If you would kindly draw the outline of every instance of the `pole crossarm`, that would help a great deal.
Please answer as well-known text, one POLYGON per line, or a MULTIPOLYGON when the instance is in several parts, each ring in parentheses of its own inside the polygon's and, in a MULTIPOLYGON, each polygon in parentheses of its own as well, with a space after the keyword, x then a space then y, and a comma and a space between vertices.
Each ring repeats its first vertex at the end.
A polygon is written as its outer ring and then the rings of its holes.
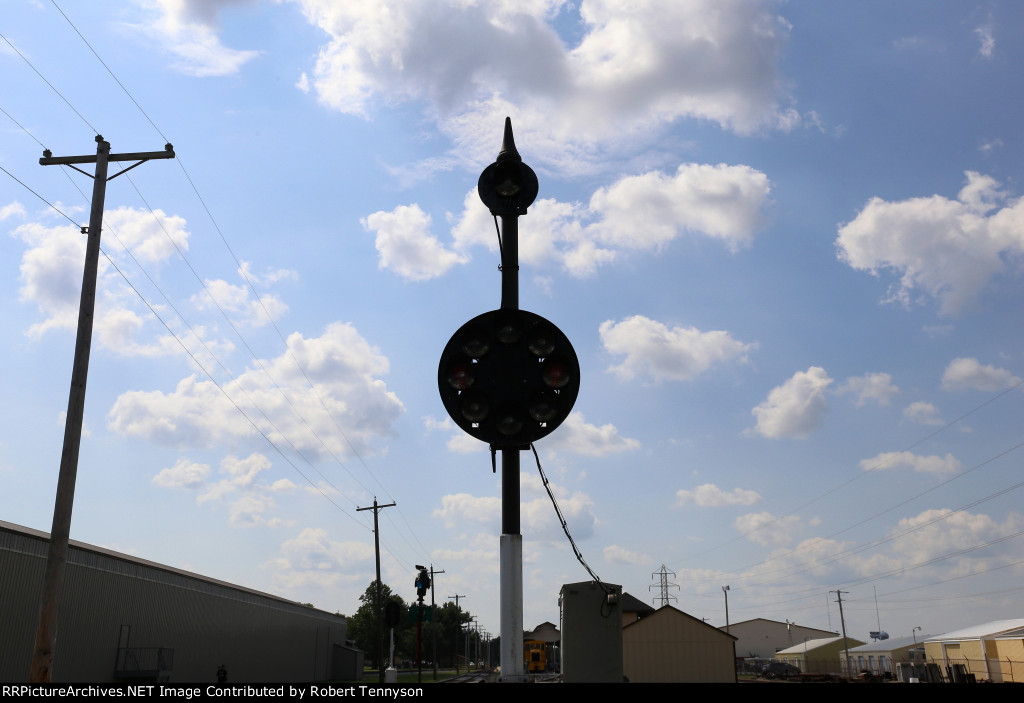
MULTIPOLYGON (((166 144, 164 151, 154 152, 139 152, 119 154, 108 154, 106 160, 110 162, 137 161, 141 163, 150 160, 175 158, 175 153, 171 144, 166 144)), ((64 157, 52 157, 50 151, 46 150, 39 160, 40 165, 65 165, 97 163, 97 155, 68 156, 64 157)))

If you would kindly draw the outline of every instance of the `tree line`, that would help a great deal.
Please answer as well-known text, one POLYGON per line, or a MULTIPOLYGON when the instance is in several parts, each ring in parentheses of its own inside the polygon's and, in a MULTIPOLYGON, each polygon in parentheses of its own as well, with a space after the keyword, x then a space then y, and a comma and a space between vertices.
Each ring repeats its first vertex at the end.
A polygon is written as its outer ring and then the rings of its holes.
MULTIPOLYGON (((377 583, 375 579, 359 598, 360 604, 354 615, 346 616, 347 638, 356 647, 365 652, 365 662, 372 667, 378 666, 377 655, 378 611, 392 601, 399 607, 399 620, 394 632, 395 653, 394 657, 395 665, 400 666, 403 661, 416 661, 416 622, 414 617, 410 617, 410 604, 384 583, 381 588, 381 601, 377 601, 377 583)), ((432 621, 422 623, 420 658, 424 661, 433 661, 433 636, 436 631, 437 651, 438 666, 456 667, 456 657, 461 667, 465 665, 466 635, 463 630, 472 618, 472 614, 451 602, 445 602, 434 607, 432 621)), ((383 635, 385 666, 388 658, 389 641, 389 628, 385 624, 383 635)), ((475 656, 475 633, 469 656, 471 661, 475 656)))

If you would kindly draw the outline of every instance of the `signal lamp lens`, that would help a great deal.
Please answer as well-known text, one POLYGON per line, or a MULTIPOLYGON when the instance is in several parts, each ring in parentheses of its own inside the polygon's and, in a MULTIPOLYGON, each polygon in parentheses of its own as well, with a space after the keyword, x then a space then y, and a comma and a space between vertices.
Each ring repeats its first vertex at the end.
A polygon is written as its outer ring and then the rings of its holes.
POLYGON ((511 412, 507 412, 497 421, 496 426, 497 430, 502 434, 508 436, 512 436, 517 434, 521 431, 523 424, 521 417, 511 412))
POLYGON ((523 333, 521 322, 516 318, 512 316, 502 318, 498 323, 496 331, 496 337, 504 344, 509 345, 514 344, 519 341, 523 333))
POLYGON ((467 421, 477 423, 483 421, 487 416, 489 412, 489 404, 485 395, 479 392, 468 392, 461 395, 460 410, 461 414, 467 421))
POLYGON ((518 165, 514 162, 506 162, 499 165, 495 172, 494 176, 495 190, 502 198, 510 198, 516 195, 522 189, 522 177, 518 165))
POLYGON ((450 365, 447 376, 447 382, 454 390, 464 391, 474 384, 474 378, 472 372, 472 365, 467 361, 458 361, 450 365))
POLYGON ((461 348, 463 352, 474 359, 478 359, 486 354, 489 349, 487 338, 483 331, 478 328, 474 328, 467 333, 463 338, 461 348))
POLYGON ((534 395, 529 405, 529 414, 536 422, 545 423, 551 421, 558 413, 558 404, 551 394, 542 391, 534 395))
POLYGON ((555 350, 555 340, 551 329, 547 326, 542 324, 537 324, 530 332, 527 344, 530 351, 536 356, 542 358, 549 356, 555 350))
POLYGON ((568 365, 560 360, 549 360, 545 362, 542 374, 542 378, 545 384, 552 388, 561 388, 567 385, 571 378, 568 365))

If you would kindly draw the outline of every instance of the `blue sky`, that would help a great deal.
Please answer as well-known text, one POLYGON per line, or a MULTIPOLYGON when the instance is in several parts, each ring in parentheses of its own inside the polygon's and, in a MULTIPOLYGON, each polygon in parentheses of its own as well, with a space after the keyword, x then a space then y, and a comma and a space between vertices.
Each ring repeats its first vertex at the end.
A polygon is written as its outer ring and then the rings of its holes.
MULTIPOLYGON (((730 619, 763 617, 837 629, 833 590, 843 589, 848 633, 861 639, 880 625, 895 636, 1019 616, 1023 517, 1019 509, 1024 218, 1020 122, 1023 8, 1011 2, 556 2, 388 2, 157 0, 97 4, 66 0, 57 4, 127 90, 128 96, 52 2, 22 2, 5 8, 0 47, 0 165, 68 216, 58 214, 6 173, 0 181, 0 297, 5 323, 0 421, 0 519, 49 530, 63 432, 84 241, 74 225, 88 222, 89 178, 37 163, 44 144, 57 156, 94 153, 97 130, 117 152, 156 151, 170 140, 180 158, 148 163, 109 183, 93 350, 72 537, 348 614, 374 573, 371 501, 398 502, 381 514, 384 579, 411 600, 415 563, 434 563, 439 598, 459 593, 485 629, 498 633, 499 483, 485 445, 460 433, 446 416, 436 388, 437 358, 455 329, 501 302, 495 226, 474 192, 477 177, 499 150, 504 116, 511 116, 520 153, 539 175, 540 197, 521 221, 520 305, 555 322, 571 338, 581 362, 581 390, 572 417, 536 446, 575 539, 599 577, 650 601, 661 565, 673 571, 675 606, 724 625, 722 586, 730 584, 730 619)), ((574 559, 528 454, 522 457, 525 624, 556 621, 559 585, 590 578, 574 559)))

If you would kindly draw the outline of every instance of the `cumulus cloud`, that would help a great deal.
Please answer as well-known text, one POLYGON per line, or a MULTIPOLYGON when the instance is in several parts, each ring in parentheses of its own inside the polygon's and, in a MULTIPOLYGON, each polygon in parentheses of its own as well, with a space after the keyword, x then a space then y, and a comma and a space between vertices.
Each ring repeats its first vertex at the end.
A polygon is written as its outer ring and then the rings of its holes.
POLYGON ((207 482, 210 472, 210 466, 180 458, 173 467, 163 469, 151 479, 154 484, 168 488, 183 488, 198 491, 197 503, 222 503, 226 505, 230 525, 234 527, 253 527, 259 525, 274 527, 285 523, 281 519, 267 517, 277 506, 270 493, 279 493, 293 489, 295 485, 286 479, 280 479, 270 484, 258 480, 261 474, 271 469, 271 462, 262 454, 255 452, 242 460, 232 455, 222 458, 219 472, 226 477, 214 482, 207 482))
POLYGON ((774 388, 765 400, 751 411, 758 420, 753 430, 764 437, 775 438, 787 437, 800 438, 806 437, 818 427, 828 410, 825 390, 833 381, 822 367, 811 366, 806 372, 798 372, 782 385, 774 388))
MULTIPOLYGON (((673 175, 655 171, 625 177, 594 192, 588 204, 559 202, 553 199, 540 199, 530 209, 530 226, 520 231, 519 260, 536 267, 559 266, 575 277, 586 277, 630 252, 656 250, 687 234, 717 238, 733 252, 750 244, 763 221, 763 210, 768 204, 771 185, 766 175, 748 166, 740 165, 682 163, 673 175)), ((492 216, 473 189, 466 195, 460 215, 451 215, 451 245, 445 245, 431 233, 431 218, 416 204, 400 206, 389 212, 379 211, 362 219, 363 228, 375 234, 380 266, 411 280, 425 280, 445 274, 452 266, 470 261, 469 248, 480 246, 496 251, 497 241, 492 216)))
POLYGON ((988 282, 1005 269, 1004 258, 1024 252, 1024 199, 1009 200, 993 178, 968 170, 967 182, 954 201, 938 195, 891 202, 873 197, 850 223, 840 227, 836 242, 840 260, 855 269, 878 275, 881 271, 890 270, 900 275, 900 280, 887 299, 909 304, 916 290, 938 299, 942 313, 953 314, 963 311, 975 302, 988 282))
POLYGON ((330 539, 327 530, 320 528, 304 528, 298 536, 281 543, 280 556, 265 563, 262 568, 273 570, 276 581, 290 588, 307 585, 326 586, 336 586, 344 582, 359 582, 368 573, 372 579, 374 552, 372 541, 337 541, 330 539))
POLYGON ((430 232, 431 218, 415 204, 410 206, 399 206, 390 212, 378 211, 361 220, 363 227, 376 235, 376 247, 379 253, 379 267, 391 269, 404 278, 411 280, 425 280, 443 275, 454 265, 468 262, 468 257, 463 254, 447 249, 430 232))
POLYGON ((686 230, 722 240, 732 251, 751 243, 754 231, 762 224, 762 207, 766 204, 770 190, 770 183, 764 174, 748 166, 711 165, 690 163, 681 165, 673 176, 655 172, 623 178, 611 186, 597 190, 590 200, 590 210, 601 218, 587 230, 600 241, 623 249, 649 249, 667 243, 686 230))
POLYGON ((800 518, 796 516, 790 516, 778 517, 768 512, 746 514, 738 517, 734 520, 734 527, 748 539, 763 546, 774 547, 784 546, 791 543, 802 529, 800 518))
POLYGON ((508 3, 410 2, 337 3, 332 0, 296 0, 311 23, 326 31, 330 39, 320 50, 311 82, 322 103, 347 114, 368 115, 378 103, 412 100, 426 105, 426 112, 456 143, 456 149, 480 163, 492 156, 501 120, 507 113, 545 161, 565 163, 599 162, 596 147, 613 147, 618 140, 655 137, 659 128, 683 117, 708 120, 745 134, 763 128, 792 128, 801 118, 788 104, 785 83, 778 70, 778 58, 788 36, 789 25, 773 11, 774 2, 723 3, 709 0, 674 3, 586 0, 578 5, 578 22, 584 33, 574 46, 566 46, 554 30, 555 15, 576 10, 561 2, 508 3))
POLYGON ((610 564, 637 565, 644 565, 653 563, 653 559, 648 555, 638 552, 632 551, 617 545, 611 545, 603 548, 603 555, 606 562, 610 564))
POLYGON ((275 359, 262 361, 262 368, 248 370, 218 387, 212 382, 199 380, 193 375, 181 380, 173 391, 129 391, 120 395, 107 415, 108 426, 122 436, 142 438, 155 444, 185 448, 206 448, 223 445, 243 446, 260 439, 253 423, 274 442, 287 442, 303 452, 326 453, 345 459, 355 450, 363 456, 373 453, 376 440, 394 433, 392 425, 405 408, 379 377, 388 372, 388 360, 374 348, 349 324, 331 323, 320 337, 306 338, 297 332, 287 337, 288 350, 275 359), (295 365, 297 359, 305 373, 295 365), (315 384, 315 394, 308 382, 315 384))
POLYGON ((192 296, 191 301, 198 311, 209 311, 218 308, 231 318, 236 324, 249 327, 258 327, 281 319, 288 311, 288 307, 276 295, 264 293, 257 299, 251 295, 251 289, 245 285, 234 285, 222 279, 204 281, 204 291, 192 296))
POLYGON ((849 377, 839 389, 839 393, 853 393, 856 397, 856 406, 861 407, 869 400, 873 400, 883 406, 889 405, 892 397, 899 393, 899 388, 893 384, 891 375, 887 373, 868 373, 861 377, 849 377))
POLYGON ((1020 383, 1021 379, 1007 370, 991 365, 982 365, 976 358, 956 358, 945 369, 942 379, 942 389, 947 390, 970 390, 995 391, 1014 386, 1020 383))
MULTIPOLYGON (((17 227, 11 233, 27 245, 20 263, 20 299, 36 305, 42 319, 30 326, 27 332, 30 337, 39 338, 51 331, 77 329, 77 324, 86 238, 77 228, 70 226, 47 227, 31 221, 17 227)), ((106 257, 100 257, 98 265, 96 316, 94 322, 94 338, 97 347, 111 350, 120 355, 160 356, 181 353, 181 347, 170 334, 151 341, 140 341, 139 337, 151 315, 134 292, 111 266, 106 257)), ((150 267, 157 266, 187 249, 189 236, 184 219, 158 210, 151 212, 122 207, 104 213, 105 232, 104 252, 122 267, 129 250, 134 258, 150 267)), ((195 353, 206 330, 196 325, 191 331, 179 330, 179 339, 195 353)), ((208 346, 229 349, 229 345, 207 342, 208 346)))
POLYGON ((233 49, 223 46, 218 36, 217 19, 221 10, 231 5, 246 3, 251 0, 154 0, 158 14, 144 23, 136 25, 138 29, 176 57, 172 67, 185 74, 200 77, 226 76, 237 73, 245 64, 259 55, 258 51, 233 49))
MULTIPOLYGON (((587 456, 603 456, 637 449, 641 446, 638 440, 621 436, 617 428, 611 424, 599 426, 587 423, 582 413, 577 411, 570 413, 556 431, 539 441, 545 451, 566 452, 587 456)), ((427 430, 435 431, 452 432, 452 436, 447 443, 448 449, 458 453, 472 453, 486 450, 488 445, 460 430, 447 418, 439 421, 432 417, 428 417, 423 419, 427 430)))
POLYGON ((702 332, 695 328, 674 327, 670 329, 664 324, 637 314, 620 322, 606 321, 599 326, 599 333, 605 349, 613 355, 625 355, 624 362, 608 369, 623 379, 631 379, 640 374, 659 380, 690 380, 716 364, 735 360, 746 361, 746 355, 757 344, 746 344, 733 339, 727 331, 702 332))
POLYGON ((10 217, 25 217, 26 212, 23 206, 18 201, 14 201, 0 208, 0 222, 10 217))
POLYGON ((860 464, 861 468, 866 471, 895 469, 900 468, 910 468, 917 472, 924 473, 947 474, 952 473, 962 468, 962 463, 951 454, 947 453, 944 457, 936 455, 923 456, 907 452, 883 452, 872 458, 862 460, 860 464))
MULTIPOLYGON (((983 543, 1006 536, 1023 528, 1024 521, 1019 514, 1010 513, 1001 524, 987 515, 947 509, 932 509, 899 521, 891 532, 901 536, 893 542, 893 552, 900 560, 901 564, 918 564, 958 551, 974 548, 983 543)), ((957 558, 954 562, 944 561, 942 568, 949 573, 968 573, 986 568, 986 562, 1001 563, 1016 561, 1019 556, 1015 553, 1000 553, 997 547, 973 552, 969 555, 957 558)))
MULTIPOLYGON (((434 510, 433 516, 441 520, 446 528, 454 528, 467 522, 485 525, 495 531, 500 530, 501 512, 501 498, 492 496, 475 496, 465 493, 444 495, 440 506, 434 510)), ((523 473, 520 478, 524 486, 524 497, 531 493, 537 496, 520 502, 520 514, 522 522, 530 525, 529 539, 564 539, 564 534, 549 497, 534 474, 523 473)), ((570 491, 556 483, 548 483, 575 539, 584 539, 591 536, 597 521, 592 511, 593 500, 583 491, 570 491)))
POLYGON ((676 492, 677 505, 682 506, 692 504, 701 507, 715 507, 737 505, 749 506, 762 501, 761 495, 754 491, 739 488, 735 488, 730 492, 722 489, 713 484, 708 483, 691 490, 685 488, 676 492))
POLYGON ((907 406, 903 412, 904 417, 914 423, 928 425, 942 425, 946 422, 939 417, 939 411, 937 407, 930 403, 923 401, 916 401, 907 406))
POLYGON ((558 451, 564 451, 586 456, 604 456, 617 453, 636 450, 640 447, 640 441, 621 436, 617 428, 610 423, 599 426, 587 423, 582 413, 575 411, 570 413, 557 430, 540 441, 542 447, 558 451))
POLYGON ((153 477, 152 483, 166 487, 179 487, 196 490, 202 486, 210 472, 210 467, 205 464, 194 462, 184 458, 180 458, 173 467, 165 468, 153 477))

